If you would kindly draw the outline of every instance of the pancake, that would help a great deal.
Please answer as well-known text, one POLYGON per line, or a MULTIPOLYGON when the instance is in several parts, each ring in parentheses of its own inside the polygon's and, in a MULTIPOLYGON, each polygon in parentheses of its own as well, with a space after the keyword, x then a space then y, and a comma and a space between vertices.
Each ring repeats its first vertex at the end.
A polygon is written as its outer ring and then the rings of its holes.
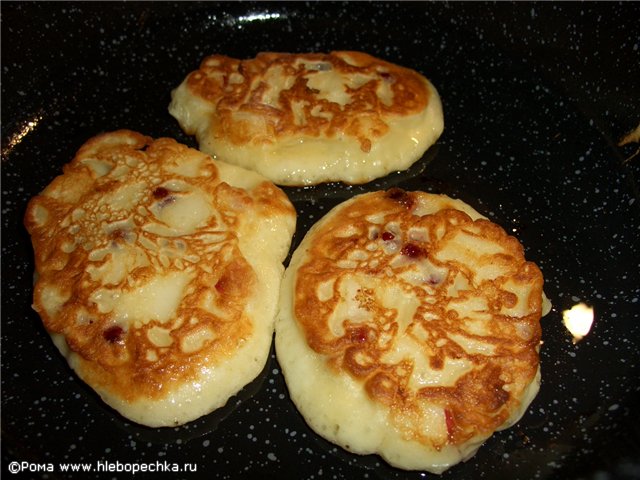
POLYGON ((284 276, 276 325, 276 352, 291 398, 311 428, 321 436, 353 453, 378 454, 394 467, 440 473, 460 461, 471 457, 492 433, 516 423, 536 395, 540 385, 539 352, 541 337, 540 317, 551 308, 543 292, 543 277, 538 267, 525 259, 520 242, 463 202, 439 195, 395 189, 359 195, 336 206, 311 228, 294 254, 284 276))
POLYGON ((320 53, 294 54, 265 52, 247 60, 240 60, 221 55, 212 55, 203 60, 198 70, 191 72, 173 92, 169 110, 187 134, 195 135, 201 150, 223 160, 258 172, 280 185, 298 186, 340 181, 351 184, 359 184, 411 167, 443 132, 443 116, 440 98, 434 86, 418 72, 381 60, 361 52, 337 51, 328 54, 320 53))
POLYGON ((30 200, 24 222, 32 238, 37 278, 34 289, 33 305, 55 343, 73 369, 109 405, 134 422, 153 427, 180 425, 218 408, 263 370, 270 350, 280 283, 284 269, 283 264, 295 227, 295 211, 284 193, 261 175, 216 161, 167 137, 155 140, 131 131, 122 130, 93 137, 81 147, 74 158, 42 193, 30 200))

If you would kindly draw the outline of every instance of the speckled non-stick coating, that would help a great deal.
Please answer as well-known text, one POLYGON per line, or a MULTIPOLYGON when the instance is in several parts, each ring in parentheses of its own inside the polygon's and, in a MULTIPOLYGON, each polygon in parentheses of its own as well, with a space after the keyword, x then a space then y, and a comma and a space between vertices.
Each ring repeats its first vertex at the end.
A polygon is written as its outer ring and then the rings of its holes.
MULTIPOLYGON (((329 185, 286 189, 299 213, 294 249, 308 228, 334 205, 358 193, 396 185, 459 197, 515 235, 525 245, 527 257, 541 267, 554 308, 543 320, 542 391, 519 424, 490 438, 473 459, 446 472, 442 479, 509 479, 640 478, 640 428, 637 421, 640 381, 640 199, 637 185, 640 157, 632 158, 639 145, 616 146, 619 139, 640 123, 640 49, 637 24, 639 3, 275 3, 2 3, 2 476, 8 475, 10 461, 23 461, 53 469, 45 478, 68 478, 57 464, 82 461, 95 470, 76 478, 164 478, 152 475, 97 471, 100 462, 160 465, 194 463, 198 469, 166 478, 421 479, 424 473, 395 470, 374 456, 353 456, 322 440, 308 428, 291 403, 274 354, 260 377, 223 409, 181 428, 160 430, 133 425, 109 409, 70 371, 30 307, 33 263, 29 239, 21 223, 27 201, 53 179, 85 140, 101 132, 126 127, 153 136, 170 136, 195 147, 167 111, 171 91, 207 54, 220 53, 244 59, 261 51, 297 51, 360 50, 420 71, 437 86, 443 101, 446 128, 438 143, 411 169, 362 186, 329 185), (562 323, 562 312, 581 301, 595 309, 595 321, 590 334, 576 345, 562 323)), ((25 472, 19 478, 41 478, 41 473, 25 472)))

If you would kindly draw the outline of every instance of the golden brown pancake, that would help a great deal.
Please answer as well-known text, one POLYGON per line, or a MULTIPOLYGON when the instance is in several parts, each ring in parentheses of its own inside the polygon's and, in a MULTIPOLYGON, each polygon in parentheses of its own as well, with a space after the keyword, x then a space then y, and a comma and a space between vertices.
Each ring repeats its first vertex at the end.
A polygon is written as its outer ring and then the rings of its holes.
POLYGON ((203 60, 198 70, 191 72, 173 92, 169 111, 178 121, 185 132, 196 137, 200 149, 222 160, 255 170, 280 185, 309 185, 333 181, 341 181, 354 184, 363 183, 409 167, 437 140, 443 130, 443 117, 440 99, 434 86, 418 72, 376 58, 361 52, 337 51, 329 53, 288 54, 284 53, 260 53, 254 59, 240 60, 221 55, 212 55, 203 60))
POLYGON ((214 161, 211 157, 166 138, 155 140, 134 132, 123 130, 97 136, 85 143, 59 176, 29 203, 24 222, 32 238, 37 276, 33 305, 60 350, 80 377, 101 395, 104 401, 129 419, 148 426, 171 426, 190 421, 219 407, 262 371, 269 353, 283 262, 295 227, 295 211, 283 192, 257 173, 214 161))
POLYGON ((314 431, 351 452, 362 454, 378 453, 393 466, 439 473, 462 460, 470 457, 493 432, 517 422, 538 391, 540 378, 538 351, 541 337, 540 317, 549 309, 543 293, 543 276, 535 264, 526 260, 520 242, 461 201, 440 195, 394 189, 359 195, 335 207, 311 229, 295 252, 283 280, 276 329, 276 351, 292 400, 314 431))

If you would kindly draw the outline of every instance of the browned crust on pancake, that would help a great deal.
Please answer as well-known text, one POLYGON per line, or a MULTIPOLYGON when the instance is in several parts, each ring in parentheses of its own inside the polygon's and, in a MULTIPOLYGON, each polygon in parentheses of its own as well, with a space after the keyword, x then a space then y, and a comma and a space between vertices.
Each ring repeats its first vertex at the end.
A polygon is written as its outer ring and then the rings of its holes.
POLYGON ((25 225, 32 238, 37 276, 34 294, 34 306, 49 333, 63 334, 71 350, 82 357, 82 377, 92 386, 99 386, 128 401, 143 397, 149 399, 161 397, 175 384, 180 384, 195 377, 199 369, 215 366, 236 350, 243 340, 253 334, 252 321, 245 315, 244 308, 257 276, 240 251, 234 226, 242 215, 294 214, 292 208, 282 191, 266 180, 249 193, 220 181, 217 165, 209 157, 165 137, 155 140, 132 131, 118 131, 94 137, 83 145, 72 162, 64 166, 64 174, 58 177, 40 194, 30 201, 25 216, 25 225), (192 277, 174 316, 165 323, 153 319, 136 326, 123 324, 110 313, 101 312, 90 296, 100 287, 126 292, 137 288, 152 276, 184 271, 191 272, 192 277), (173 201, 181 194, 160 186, 164 180, 182 178, 176 174, 167 172, 162 168, 185 156, 200 156, 205 176, 183 179, 206 194, 218 216, 213 216, 193 233, 168 238, 143 229, 151 214, 140 213, 173 201), (101 259, 90 258, 92 253, 104 248, 141 256, 145 261, 131 270, 118 284, 106 286, 91 278, 86 266, 98 267, 109 260, 109 253, 101 259), (114 192, 124 183, 144 182, 146 188, 137 205, 121 210, 99 208, 100 199, 114 192), (118 168, 133 160, 144 166, 119 179, 106 175, 99 177, 85 162, 89 158, 118 168), (181 340, 203 329, 213 333, 199 348, 188 353, 181 351, 181 340), (150 341, 146 334, 155 326, 171 328, 172 345, 159 347, 150 341), (53 287, 66 299, 58 311, 48 312, 43 302, 43 295, 53 287), (107 231, 107 223, 133 218, 133 227, 107 231), (167 256, 146 248, 140 241, 143 236, 150 242, 164 246, 167 256), (218 316, 204 307, 207 296, 212 296, 218 316), (148 358, 146 353, 152 349, 158 358, 148 358), (80 209, 86 212, 82 217, 77 216, 80 209), (198 261, 191 261, 192 255, 198 256, 198 261), (69 253, 68 245, 76 245, 69 253))
POLYGON ((212 55, 203 60, 199 69, 188 75, 187 84, 192 93, 203 98, 215 108, 211 126, 213 135, 237 145, 275 143, 279 138, 304 136, 333 138, 342 134, 356 138, 364 152, 370 152, 372 143, 388 131, 387 119, 394 116, 405 116, 419 113, 428 105, 430 94, 425 78, 413 70, 390 63, 361 52, 336 51, 329 53, 315 53, 299 54, 264 52, 257 55, 254 59, 240 60, 221 55, 212 55), (372 79, 364 84, 346 90, 351 99, 345 106, 318 96, 318 91, 308 86, 308 78, 328 67, 343 75, 360 74, 371 75, 372 79), (272 87, 265 80, 266 72, 281 67, 283 75, 291 79, 289 86, 280 91, 275 102, 265 99, 272 87), (377 92, 381 84, 388 85, 393 93, 393 101, 389 104, 382 101, 377 92), (238 113, 247 113, 264 119, 259 126, 242 118, 238 113), (307 68, 303 62, 312 63, 319 67, 313 69, 307 68))
MULTIPOLYGON (((505 423, 518 408, 526 388, 535 378, 539 363, 538 352, 541 337, 542 275, 536 264, 525 260, 522 245, 497 225, 485 219, 472 220, 466 213, 452 208, 446 208, 426 216, 414 215, 420 193, 395 190, 365 194, 341 209, 313 233, 314 238, 295 278, 294 313, 312 350, 327 356, 330 367, 361 381, 370 398, 389 407, 393 418, 415 419, 410 423, 420 425, 420 403, 424 401, 444 409, 449 445, 461 445, 473 438, 485 438, 505 423), (425 386, 416 390, 408 386, 414 362, 407 358, 397 363, 386 363, 381 359, 393 343, 390 339, 398 334, 397 310, 386 308, 365 288, 358 291, 358 305, 372 314, 366 323, 343 321, 344 334, 338 337, 329 328, 329 318, 340 300, 338 284, 345 275, 360 274, 396 283, 404 268, 390 263, 399 256, 405 256, 409 266, 412 260, 426 259, 437 268, 448 273, 442 278, 428 278, 420 286, 405 281, 399 283, 405 292, 420 298, 420 304, 406 332, 417 340, 432 369, 441 370, 447 359, 467 359, 474 367, 451 386, 425 386), (500 245, 502 252, 480 257, 480 264, 498 264, 502 273, 495 279, 478 282, 474 280, 474 271, 462 262, 438 260, 439 253, 461 231, 500 245), (491 316, 483 336, 465 331, 465 320, 450 305, 452 298, 448 292, 459 274, 469 282, 469 286, 458 291, 456 298, 479 296, 487 300, 487 309, 483 313, 491 316), (505 287, 509 283, 529 288, 524 317, 501 313, 501 308, 513 308, 519 298, 505 287), (492 345, 493 354, 469 353, 449 337, 453 334, 492 345), (367 260, 352 268, 343 263, 354 250, 369 251, 366 246, 378 242, 378 247, 367 260), (407 233, 410 227, 427 228, 429 240, 409 239, 407 233), (317 293, 322 285, 335 279, 332 298, 320 300, 317 293), (372 224, 367 216, 385 214, 383 225, 372 224), (395 242, 395 254, 386 253, 382 245, 386 242, 395 242), (384 225, 395 225, 393 232, 384 229, 384 225)), ((418 441, 430 443, 431 439, 414 430, 410 434, 418 441)))

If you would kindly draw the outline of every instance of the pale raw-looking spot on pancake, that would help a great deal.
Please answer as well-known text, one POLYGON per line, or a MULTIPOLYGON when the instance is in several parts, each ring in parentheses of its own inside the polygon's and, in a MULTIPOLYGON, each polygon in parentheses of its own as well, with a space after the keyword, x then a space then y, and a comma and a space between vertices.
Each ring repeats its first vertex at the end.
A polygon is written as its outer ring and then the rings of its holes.
POLYGON ((337 206, 313 226, 293 255, 283 281, 276 330, 276 350, 291 398, 310 426, 322 436, 352 452, 363 454, 377 453, 395 467, 440 473, 462 460, 469 458, 494 431, 510 426, 521 417, 539 389, 540 318, 551 308, 543 292, 543 276, 535 264, 525 260, 521 244, 462 201, 439 195, 395 189, 359 195, 337 206))
POLYGON ((390 63, 360 52, 338 51, 329 53, 288 54, 284 53, 260 53, 254 59, 240 60, 214 54, 203 60, 198 70, 191 72, 173 92, 169 110, 186 133, 196 136, 200 149, 219 159, 257 171, 280 185, 308 185, 334 181, 359 184, 408 168, 438 139, 444 128, 441 100, 434 86, 416 71, 390 63))
POLYGON ((29 203, 24 222, 33 240, 37 278, 34 291, 34 307, 56 344, 78 375, 101 395, 104 401, 129 419, 148 426, 170 426, 185 423, 224 405, 228 398, 254 379, 265 366, 270 348, 283 265, 295 227, 295 212, 286 195, 269 181, 254 172, 214 161, 211 157, 166 138, 155 140, 134 132, 123 130, 97 136, 85 143, 59 176, 29 203))

